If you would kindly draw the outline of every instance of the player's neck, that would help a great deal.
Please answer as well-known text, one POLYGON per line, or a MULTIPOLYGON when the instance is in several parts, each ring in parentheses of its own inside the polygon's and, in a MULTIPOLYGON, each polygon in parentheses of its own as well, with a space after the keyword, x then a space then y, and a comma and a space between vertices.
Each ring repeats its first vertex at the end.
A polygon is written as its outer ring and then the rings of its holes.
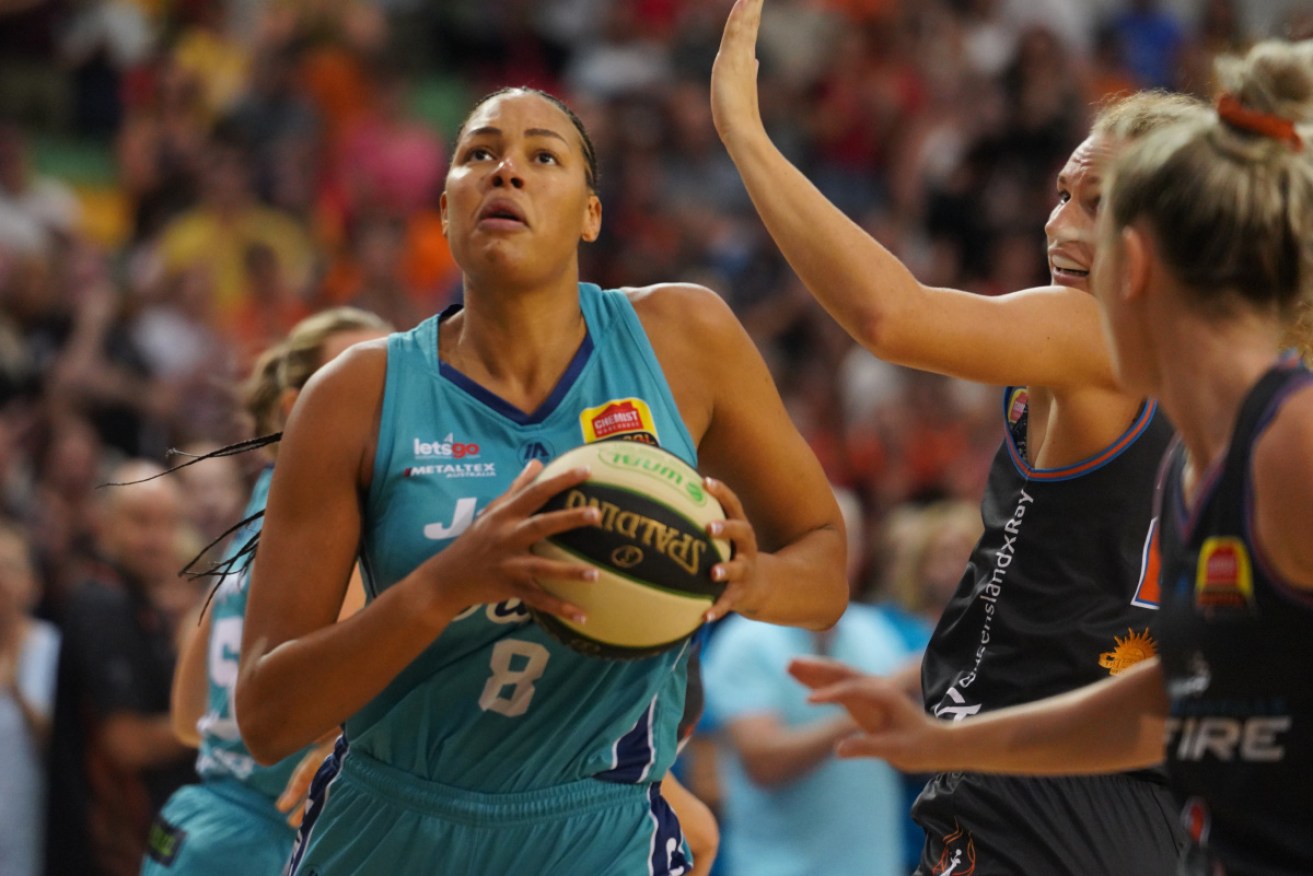
POLYGON ((441 348, 443 360, 505 400, 525 410, 532 410, 551 393, 577 352, 587 332, 585 321, 575 291, 570 299, 558 294, 524 296, 513 301, 469 300, 443 337, 441 348))
POLYGON ((1209 467, 1227 451, 1242 402, 1260 377, 1273 365, 1278 355, 1278 338, 1274 327, 1259 318, 1243 318, 1207 322, 1194 318, 1182 318, 1179 330, 1166 337, 1159 351, 1161 387, 1158 394, 1164 409, 1181 436, 1189 455, 1191 469, 1197 473, 1209 467))

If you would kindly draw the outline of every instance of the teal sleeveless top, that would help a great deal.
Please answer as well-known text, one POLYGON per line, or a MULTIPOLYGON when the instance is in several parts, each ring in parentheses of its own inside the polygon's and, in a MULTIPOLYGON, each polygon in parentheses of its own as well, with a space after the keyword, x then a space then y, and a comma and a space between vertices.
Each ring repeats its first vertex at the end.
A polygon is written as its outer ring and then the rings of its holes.
MULTIPOLYGON (((687 647, 628 663, 583 656, 556 642, 514 601, 469 607, 379 695, 346 723, 351 755, 360 753, 443 785, 482 792, 515 792, 548 787, 587 778, 632 783, 658 781, 675 758, 677 725, 685 702, 687 647)), ((437 316, 390 338, 378 447, 364 513, 361 558, 367 598, 374 597, 456 539, 531 459, 548 460, 582 443, 619 437, 656 443, 696 466, 696 452, 656 357, 630 302, 622 292, 581 283, 579 296, 588 334, 557 386, 537 411, 523 413, 439 360, 437 316)))
MULTIPOLYGON (((223 576, 211 605, 211 629, 207 649, 208 700, 207 711, 198 724, 201 738, 196 770, 204 781, 236 780, 268 799, 274 814, 273 801, 281 794, 305 751, 299 752, 268 767, 258 765, 240 738, 235 718, 233 704, 250 574, 249 568, 223 576)), ((244 515, 248 517, 263 510, 266 504, 273 468, 268 467, 262 471, 253 487, 244 515)), ((257 532, 261 524, 257 519, 236 532, 231 543, 239 547, 257 532)))

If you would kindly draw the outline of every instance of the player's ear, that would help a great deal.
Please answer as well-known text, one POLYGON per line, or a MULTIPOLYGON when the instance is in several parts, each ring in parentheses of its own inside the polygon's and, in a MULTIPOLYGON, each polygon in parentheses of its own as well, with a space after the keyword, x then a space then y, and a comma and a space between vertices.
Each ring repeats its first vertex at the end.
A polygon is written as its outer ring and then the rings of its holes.
POLYGON ((581 234, 581 240, 588 243, 594 242, 600 234, 602 214, 602 206, 600 200, 596 194, 590 194, 585 209, 581 234))
POLYGON ((1122 229, 1120 242, 1122 249, 1122 275, 1120 279, 1118 293, 1124 301, 1129 302, 1140 300, 1149 293, 1153 276, 1161 267, 1157 260, 1157 250, 1152 237, 1137 225, 1131 225, 1122 229))
POLYGON ((442 233, 445 239, 448 237, 448 227, 447 194, 445 190, 440 194, 439 207, 442 233))

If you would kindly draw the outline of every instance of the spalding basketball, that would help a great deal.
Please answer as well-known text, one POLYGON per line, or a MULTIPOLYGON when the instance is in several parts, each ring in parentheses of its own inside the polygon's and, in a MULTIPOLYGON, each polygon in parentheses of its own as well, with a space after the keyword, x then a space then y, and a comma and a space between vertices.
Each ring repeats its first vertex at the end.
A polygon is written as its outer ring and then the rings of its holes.
POLYGON ((591 472, 589 479, 554 496, 540 510, 547 511, 592 506, 600 510, 600 522, 555 535, 534 544, 533 551, 540 556, 593 566, 600 573, 595 581, 541 580, 547 591, 582 608, 587 615, 586 624, 532 610, 536 620, 561 642, 582 653, 619 660, 650 656, 680 645, 700 627, 705 613, 725 587, 710 577, 712 566, 732 556, 729 542, 707 536, 705 525, 726 516, 718 501, 704 490, 701 474, 675 455, 652 445, 613 439, 577 447, 554 459, 537 477, 541 480, 575 467, 587 466, 591 472))

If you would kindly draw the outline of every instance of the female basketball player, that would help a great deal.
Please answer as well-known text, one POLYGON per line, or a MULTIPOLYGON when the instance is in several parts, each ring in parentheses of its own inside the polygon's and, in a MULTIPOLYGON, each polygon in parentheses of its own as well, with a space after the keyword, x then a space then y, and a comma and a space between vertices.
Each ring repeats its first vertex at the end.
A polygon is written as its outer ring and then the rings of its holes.
POLYGON ((1308 786, 1313 782, 1313 549, 1307 515, 1313 502, 1313 378, 1295 357, 1273 355, 1292 311, 1313 296, 1313 42, 1258 44, 1242 61, 1219 64, 1219 79, 1226 89, 1215 115, 1153 134, 1117 160, 1100 225, 1100 251, 1095 282, 1119 375, 1129 387, 1158 397, 1181 433, 1167 458, 1159 494, 1163 550, 1161 654, 1102 684, 957 725, 940 724, 909 708, 882 683, 833 664, 798 663, 794 673, 817 690, 814 700, 844 703, 868 733, 841 743, 844 755, 874 755, 919 768, 970 768, 1047 774, 1135 769, 1164 758, 1192 839, 1181 872, 1203 876, 1313 872, 1313 851, 1306 840, 1308 786))
MULTIPOLYGON (((1109 157, 1149 129, 1198 109, 1191 99, 1148 94, 1105 109, 1057 177, 1057 203, 1045 227, 1053 286, 992 297, 921 285, 895 257, 827 201, 772 144, 760 120, 754 51, 763 0, 738 0, 728 19, 711 81, 715 124, 769 232, 808 289, 854 338, 878 356, 899 364, 1006 387, 1003 401, 1004 439, 992 466, 982 508, 985 529, 954 597, 944 611, 923 657, 922 686, 926 711, 948 722, 1072 689, 1119 672, 1154 648, 1154 597, 1140 588, 1146 579, 1154 475, 1172 431, 1155 404, 1119 387, 1099 327, 1098 308, 1088 289, 1102 176, 1109 157)), ((1160 874, 1172 868, 1179 842, 1172 799, 1160 773, 1144 770, 1108 777, 1038 779, 950 772, 932 777, 912 810, 926 835, 919 874, 973 871, 979 876, 1023 873, 1160 874)))
MULTIPOLYGON (((241 861, 249 873, 277 876, 289 857, 296 832, 282 813, 302 803, 305 786, 292 779, 304 755, 296 753, 267 768, 257 765, 238 736, 232 701, 247 593, 248 575, 236 568, 222 582, 200 624, 191 631, 181 653, 174 678, 171 713, 176 736, 201 749, 196 768, 203 782, 186 786, 173 794, 153 823, 142 874, 215 874, 231 872, 234 861, 241 861)), ((285 341, 266 352, 256 364, 246 390, 247 405, 260 435, 278 430, 310 375, 353 343, 384 336, 392 327, 370 312, 344 307, 325 311, 298 322, 285 341)), ((268 466, 258 477, 245 513, 248 517, 263 509, 273 468, 268 466)), ((233 544, 241 546, 260 524, 254 522, 234 536, 233 544)), ((345 614, 358 607, 360 600, 355 592, 341 611, 345 614)))
POLYGON ((444 227, 464 279, 464 304, 383 342, 358 346, 312 378, 289 421, 270 493, 267 524, 255 565, 236 697, 242 734, 257 759, 275 761, 345 722, 345 737, 331 767, 317 777, 293 865, 296 873, 404 872, 682 874, 688 866, 678 826, 657 785, 675 754, 676 728, 684 707, 686 649, 634 662, 597 661, 561 647, 527 616, 526 606, 580 618, 580 609, 550 596, 534 582, 538 576, 590 578, 587 567, 544 561, 528 551, 538 538, 595 520, 588 509, 533 514, 548 496, 588 476, 581 470, 533 484, 542 460, 589 440, 621 437, 658 443, 718 478, 707 485, 728 511, 720 533, 734 542, 735 557, 715 568, 727 589, 710 614, 734 610, 760 620, 819 628, 831 625, 846 606, 842 522, 819 464, 791 423, 753 343, 719 298, 704 288, 683 285, 604 291, 578 280, 578 245, 598 237, 602 221, 592 146, 577 118, 559 101, 538 91, 511 88, 480 101, 459 132, 440 205, 444 227), (370 603, 340 624, 334 613, 358 551, 370 603))

